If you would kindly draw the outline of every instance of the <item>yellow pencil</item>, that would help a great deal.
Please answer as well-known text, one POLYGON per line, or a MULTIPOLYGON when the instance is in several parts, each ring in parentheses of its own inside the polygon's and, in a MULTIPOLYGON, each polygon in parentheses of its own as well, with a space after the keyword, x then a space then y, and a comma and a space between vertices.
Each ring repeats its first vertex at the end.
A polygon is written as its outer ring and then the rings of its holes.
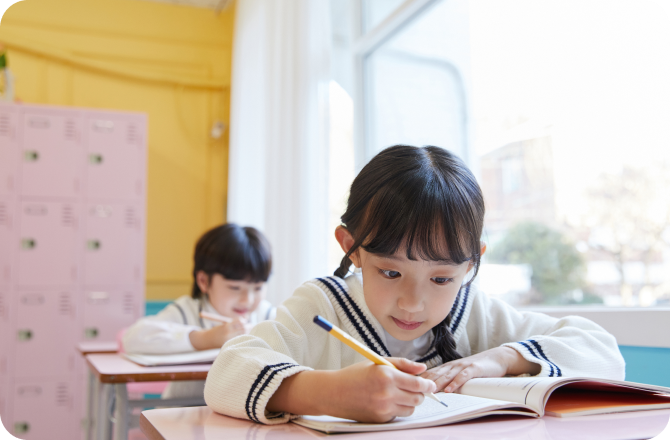
MULTIPOLYGON (((314 317, 314 322, 329 333, 371 361, 378 365, 384 365, 396 369, 395 365, 363 345, 358 341, 354 339, 342 330, 319 315, 314 317)), ((432 393, 424 393, 425 396, 440 403, 446 407, 449 406, 443 402, 432 393)))

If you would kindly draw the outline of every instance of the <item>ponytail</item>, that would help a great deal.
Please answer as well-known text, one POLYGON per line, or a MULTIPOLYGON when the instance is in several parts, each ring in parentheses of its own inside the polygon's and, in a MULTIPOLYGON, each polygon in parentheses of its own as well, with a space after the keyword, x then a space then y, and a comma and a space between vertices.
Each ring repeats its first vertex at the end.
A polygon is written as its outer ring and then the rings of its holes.
POLYGON ((450 312, 443 321, 432 329, 434 340, 433 344, 438 354, 441 358, 441 362, 446 363, 463 357, 456 351, 456 343, 452 334, 449 328, 449 325, 451 321, 451 314, 450 312))
POLYGON ((340 278, 344 279, 349 272, 349 270, 352 264, 353 264, 350 258, 349 259, 349 254, 346 254, 342 259, 339 267, 336 271, 335 269, 334 275, 340 278))

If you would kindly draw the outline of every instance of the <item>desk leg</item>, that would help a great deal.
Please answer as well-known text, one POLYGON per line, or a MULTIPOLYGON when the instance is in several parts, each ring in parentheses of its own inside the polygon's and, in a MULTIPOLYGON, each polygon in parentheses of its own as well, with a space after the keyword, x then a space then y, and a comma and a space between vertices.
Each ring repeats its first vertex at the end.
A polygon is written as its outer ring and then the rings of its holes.
POLYGON ((129 417, 129 410, 127 388, 125 383, 114 384, 116 399, 115 408, 115 417, 116 421, 115 428, 115 440, 127 440, 128 435, 129 417))
POLYGON ((94 394, 96 395, 95 402, 95 421, 94 425, 95 431, 95 440, 111 440, 111 426, 110 413, 112 397, 112 385, 99 382, 96 383, 94 394))

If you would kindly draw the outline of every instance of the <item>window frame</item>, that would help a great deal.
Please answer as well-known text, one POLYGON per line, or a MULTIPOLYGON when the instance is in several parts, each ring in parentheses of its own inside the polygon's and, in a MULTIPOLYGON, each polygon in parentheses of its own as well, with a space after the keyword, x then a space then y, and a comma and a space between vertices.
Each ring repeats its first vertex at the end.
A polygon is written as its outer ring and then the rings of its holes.
MULTIPOLYGON (((354 118, 354 138, 355 170, 357 174, 375 153, 368 141, 368 131, 366 127, 371 120, 371 115, 366 107, 366 91, 365 58, 386 41, 393 37, 435 3, 440 0, 407 0, 376 26, 367 32, 363 32, 363 6, 361 0, 355 0, 352 10, 352 16, 354 32, 354 43, 352 49, 354 72, 354 114, 359 116, 354 118)), ((586 307, 582 306, 551 307, 538 306, 518 308, 523 311, 541 312, 554 317, 577 315, 590 319, 604 328, 616 337, 620 345, 670 348, 670 339, 666 335, 670 335, 670 308, 663 307, 653 308, 634 307, 628 308, 620 308, 601 306, 586 307), (620 326, 623 321, 626 325, 620 326)), ((477 157, 467 150, 469 166, 473 167, 478 162, 477 157)), ((473 170, 477 176, 477 170, 473 170)))

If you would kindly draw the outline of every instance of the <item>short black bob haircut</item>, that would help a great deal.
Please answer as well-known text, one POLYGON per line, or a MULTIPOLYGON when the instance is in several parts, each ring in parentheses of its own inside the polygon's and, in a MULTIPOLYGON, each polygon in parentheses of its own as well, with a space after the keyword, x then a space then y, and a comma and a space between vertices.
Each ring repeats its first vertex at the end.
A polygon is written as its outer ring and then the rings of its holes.
MULTIPOLYGON (((385 149, 376 155, 361 171, 352 183, 346 212, 341 217, 342 224, 352 235, 354 242, 334 274, 342 279, 346 276, 352 264, 350 257, 360 246, 369 253, 391 255, 403 248, 411 261, 418 259, 449 262, 458 265, 470 260, 474 264, 473 273, 468 283, 472 282, 478 271, 481 260, 480 250, 485 210, 482 192, 472 173, 457 156, 444 149, 434 146, 417 147, 405 145, 397 145, 385 149)), ((450 313, 442 323, 433 328, 435 337, 434 344, 443 363, 460 357, 455 348, 455 342, 448 328, 451 318, 450 313)))
POLYGON ((201 298, 202 293, 197 284, 196 275, 199 271, 204 271, 209 277, 217 273, 228 279, 235 280, 244 280, 252 282, 266 282, 270 276, 272 263, 270 244, 264 235, 254 227, 241 227, 232 223, 227 223, 209 230, 199 239, 195 247, 194 258, 192 298, 201 298))

